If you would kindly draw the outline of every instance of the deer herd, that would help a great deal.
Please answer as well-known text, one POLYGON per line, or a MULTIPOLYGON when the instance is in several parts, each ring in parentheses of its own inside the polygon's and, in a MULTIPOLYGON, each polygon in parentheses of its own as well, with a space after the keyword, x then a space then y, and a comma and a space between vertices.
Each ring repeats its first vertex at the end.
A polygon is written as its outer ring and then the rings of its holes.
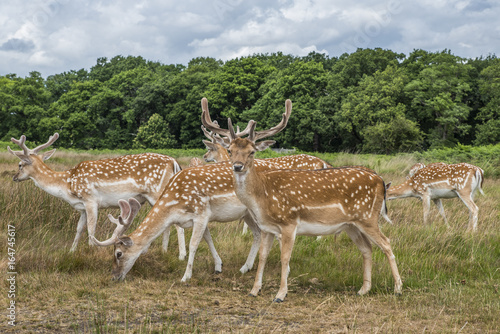
POLYGON ((40 152, 53 144, 60 136, 56 133, 44 144, 29 150, 24 134, 19 140, 12 138, 12 142, 20 147, 22 151, 7 150, 20 159, 18 172, 13 177, 13 181, 33 180, 36 185, 48 193, 66 201, 81 214, 70 251, 74 253, 86 225, 90 245, 114 246, 113 279, 123 280, 141 254, 145 252, 156 238, 163 234, 163 251, 167 250, 171 225, 177 229, 179 258, 184 259, 189 254, 182 282, 187 282, 192 276, 195 255, 202 238, 206 241, 213 258, 216 272, 222 272, 222 261, 215 248, 208 226, 209 222, 227 223, 243 219, 253 234, 253 241, 247 258, 240 270, 243 274, 252 269, 258 252, 259 258, 255 280, 249 295, 256 296, 261 289, 266 260, 275 238, 279 240, 281 252, 281 283, 274 302, 282 302, 287 296, 291 254, 297 235, 320 236, 345 232, 361 252, 363 260, 363 284, 357 294, 364 295, 371 289, 372 255, 372 244, 378 245, 387 258, 394 281, 394 294, 402 294, 402 283, 389 239, 381 232, 378 222, 380 216, 389 221, 386 202, 397 198, 417 197, 423 202, 423 221, 428 224, 431 199, 449 227, 440 199, 459 197, 470 211, 468 230, 477 230, 478 208, 472 199, 476 191, 482 192, 483 169, 466 163, 455 164, 435 163, 427 165, 419 163, 412 167, 405 183, 390 187, 374 170, 361 166, 335 167, 316 157, 303 154, 267 159, 255 159, 255 153, 266 149, 276 142, 264 139, 281 132, 286 126, 292 111, 292 102, 287 100, 281 122, 271 129, 256 131, 256 122, 250 121, 243 131, 234 128, 230 118, 226 130, 210 117, 207 98, 202 101, 201 129, 210 141, 203 140, 208 152, 204 155, 205 165, 200 158, 192 158, 188 168, 182 169, 175 159, 161 154, 147 153, 83 162, 67 171, 56 172, 44 162, 54 154, 55 150, 40 152), (120 207, 118 219, 108 214, 109 221, 117 225, 110 238, 102 242, 95 238, 99 208, 120 207), (144 202, 148 202, 152 207, 144 219, 132 233, 125 235, 144 202), (192 228, 188 254, 185 245, 184 228, 192 228))

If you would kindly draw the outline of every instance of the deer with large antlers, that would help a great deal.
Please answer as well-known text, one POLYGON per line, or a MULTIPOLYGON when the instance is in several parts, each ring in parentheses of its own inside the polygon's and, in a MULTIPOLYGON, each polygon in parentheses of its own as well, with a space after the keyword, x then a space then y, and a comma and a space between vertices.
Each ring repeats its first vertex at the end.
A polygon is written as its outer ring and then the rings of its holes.
MULTIPOLYGON (((87 226, 89 236, 95 236, 98 208, 117 207, 119 199, 126 199, 133 197, 143 204, 147 200, 152 206, 160 196, 165 186, 172 176, 180 171, 180 167, 175 159, 164 155, 148 153, 124 156, 116 158, 82 162, 70 170, 59 172, 53 170, 44 162, 54 154, 55 149, 39 154, 43 150, 52 145, 60 136, 56 132, 47 142, 31 150, 25 145, 26 138, 23 134, 19 140, 12 138, 12 142, 18 145, 23 151, 13 151, 8 146, 8 151, 20 159, 18 172, 14 175, 13 180, 18 182, 32 179, 38 187, 50 194, 64 200, 80 212, 76 235, 70 251, 75 251, 85 225, 87 226)), ((179 240, 179 256, 182 260, 186 255, 184 232, 180 227, 176 226, 179 240)), ((163 248, 166 252, 169 236, 169 230, 165 230, 163 248)), ((93 245, 91 238, 88 243, 93 245)))
POLYGON ((222 129, 211 120, 208 109, 208 103, 205 97, 202 101, 202 123, 209 130, 232 139, 227 147, 234 176, 234 188, 239 199, 248 209, 251 215, 262 230, 259 261, 255 282, 250 294, 256 296, 261 289, 264 267, 274 236, 281 236, 281 284, 274 301, 282 302, 287 294, 288 267, 296 235, 317 235, 338 234, 344 230, 361 251, 363 258, 363 284, 358 294, 367 294, 371 287, 372 250, 371 242, 380 247, 389 261, 395 283, 394 293, 402 294, 402 283, 389 240, 379 229, 378 220, 380 214, 386 215, 385 196, 385 183, 379 176, 365 169, 357 168, 334 168, 308 171, 288 170, 260 171, 256 168, 255 152, 269 147, 274 141, 256 141, 276 134, 285 128, 292 109, 291 101, 287 99, 282 120, 277 126, 267 130, 255 131, 256 122, 250 121, 248 125, 248 138, 237 137, 229 118, 228 129, 222 129))
MULTIPOLYGON (((300 154, 298 155, 292 155, 265 159, 266 161, 274 163, 278 169, 302 169, 307 170, 329 168, 333 167, 329 163, 317 157, 305 154, 300 154)), ((203 157, 206 162, 216 162, 229 161, 230 157, 226 148, 222 145, 228 145, 231 140, 227 137, 223 137, 208 130, 202 125, 201 127, 204 134, 211 141, 203 140, 208 152, 203 157)), ((240 132, 238 126, 237 129, 236 136, 239 137, 249 134, 246 132, 240 132)), ((243 234, 247 233, 247 225, 244 223, 243 234)), ((214 124, 218 125, 218 123, 214 120, 214 124)))
POLYGON ((469 210, 470 214, 469 218, 468 229, 473 231, 477 229, 478 213, 478 208, 474 201, 474 195, 477 190, 483 194, 482 186, 484 173, 482 169, 476 166, 466 163, 452 164, 438 163, 434 163, 427 166, 420 164, 414 165, 410 170, 410 175, 405 182, 400 185, 388 188, 387 195, 388 200, 409 197, 415 197, 421 199, 423 204, 423 217, 424 223, 428 223, 428 218, 430 211, 430 202, 433 201, 437 207, 447 226, 449 226, 441 200, 442 199, 459 197, 469 210))

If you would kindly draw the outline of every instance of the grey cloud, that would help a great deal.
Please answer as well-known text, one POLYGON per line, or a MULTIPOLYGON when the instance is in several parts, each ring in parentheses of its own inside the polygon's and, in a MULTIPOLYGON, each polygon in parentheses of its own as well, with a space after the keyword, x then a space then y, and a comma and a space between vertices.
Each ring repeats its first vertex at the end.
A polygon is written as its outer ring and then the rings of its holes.
POLYGON ((35 48, 35 44, 30 40, 24 40, 16 38, 11 38, 5 42, 0 46, 0 50, 5 51, 15 51, 19 52, 26 53, 34 49, 35 48))

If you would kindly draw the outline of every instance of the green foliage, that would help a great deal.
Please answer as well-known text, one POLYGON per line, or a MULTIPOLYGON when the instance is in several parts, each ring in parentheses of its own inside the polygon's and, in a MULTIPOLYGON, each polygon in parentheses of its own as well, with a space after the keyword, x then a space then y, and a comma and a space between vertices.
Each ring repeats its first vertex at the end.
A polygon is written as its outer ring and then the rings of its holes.
POLYGON ((169 133, 169 126, 167 122, 158 114, 153 114, 148 122, 139 128, 138 133, 134 141, 134 148, 172 148, 176 146, 176 142, 174 137, 169 133))
MULTIPOLYGON (((377 48, 363 49, 335 58, 316 52, 300 57, 280 53, 260 54, 223 61, 208 57, 193 58, 187 65, 167 65, 133 56, 100 57, 90 70, 72 70, 43 79, 37 71, 24 78, 12 74, 0 77, 0 140, 6 141, 24 134, 35 143, 42 143, 55 132, 59 132, 60 138, 55 146, 80 149, 127 149, 147 145, 148 141, 134 142, 140 132, 149 127, 148 122, 154 114, 168 124, 168 146, 187 149, 202 148, 203 133, 200 128, 200 99, 208 97, 212 117, 225 127, 227 117, 243 128, 251 118, 257 121, 257 130, 273 126, 280 121, 285 99, 292 99, 293 111, 286 129, 274 137, 278 146, 316 152, 374 152, 393 153, 432 148, 453 147, 460 143, 480 145, 497 144, 500 140, 500 63, 496 56, 466 59, 453 55, 448 49, 438 53, 415 49, 409 56, 377 48)), ((154 146, 160 145, 157 137, 154 146)))

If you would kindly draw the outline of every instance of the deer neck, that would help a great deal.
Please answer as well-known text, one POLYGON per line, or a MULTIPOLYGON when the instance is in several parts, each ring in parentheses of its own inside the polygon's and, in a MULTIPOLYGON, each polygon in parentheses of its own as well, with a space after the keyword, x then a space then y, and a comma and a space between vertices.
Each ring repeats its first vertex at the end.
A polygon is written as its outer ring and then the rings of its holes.
POLYGON ((162 198, 157 201, 148 214, 135 231, 130 234, 129 236, 133 241, 136 247, 142 251, 148 248, 151 243, 165 231, 165 229, 174 223, 175 209, 178 204, 178 201, 169 201, 162 198))
POLYGON ((234 184, 235 192, 239 200, 248 208, 253 211, 257 210, 259 206, 257 199, 265 196, 265 192, 264 181, 261 175, 257 171, 253 162, 246 171, 241 173, 234 172, 234 184))
POLYGON ((406 180, 403 184, 389 188, 387 192, 387 198, 390 199, 400 198, 413 197, 419 197, 414 193, 413 188, 413 183, 412 179, 406 180))
POLYGON ((35 169, 33 173, 31 173, 30 177, 39 188, 52 195, 60 198, 64 198, 68 196, 70 187, 69 188, 70 171, 58 172, 54 171, 43 162, 38 162, 35 169))

